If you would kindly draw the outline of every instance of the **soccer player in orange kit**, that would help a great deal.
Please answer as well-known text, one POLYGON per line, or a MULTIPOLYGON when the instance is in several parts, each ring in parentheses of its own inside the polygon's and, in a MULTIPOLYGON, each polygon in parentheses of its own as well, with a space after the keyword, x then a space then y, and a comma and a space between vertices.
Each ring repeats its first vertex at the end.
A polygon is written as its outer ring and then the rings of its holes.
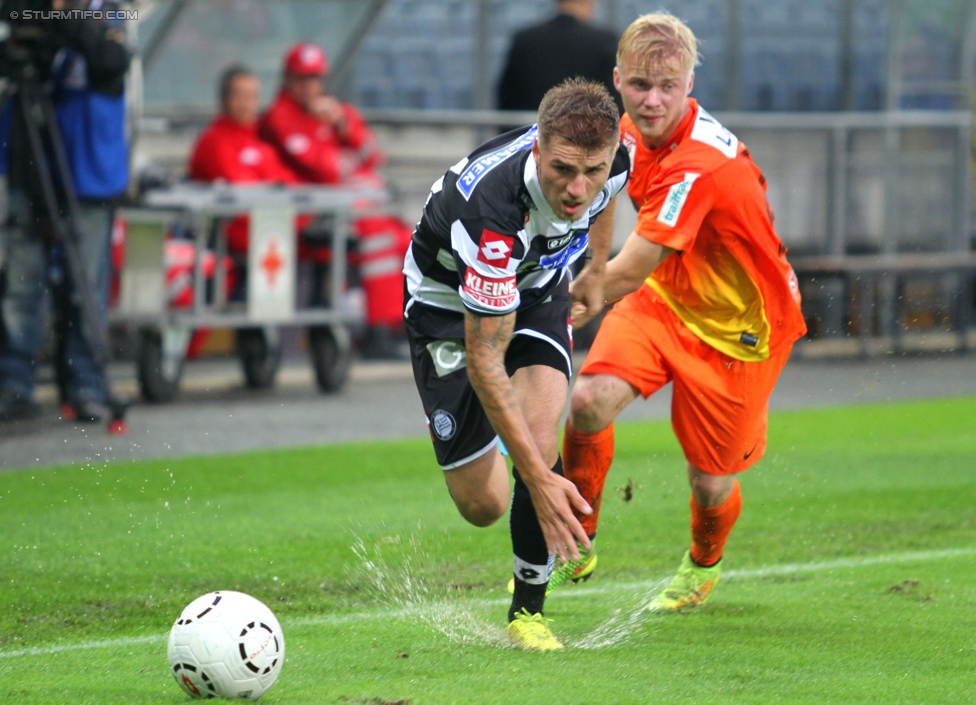
MULTIPOLYGON (((621 122, 621 136, 632 157, 628 192, 639 210, 638 223, 619 254, 605 266, 604 299, 624 299, 608 313, 581 370, 572 397, 563 450, 566 477, 574 481, 594 512, 579 519, 590 538, 595 535, 603 486, 613 455, 613 418, 640 394, 645 399, 669 382, 673 382, 672 426, 686 456, 691 495, 691 545, 671 583, 651 602, 650 609, 665 611, 704 603, 719 578, 724 545, 740 513, 742 501, 737 475, 757 462, 765 453, 768 400, 795 341, 805 333, 797 280, 774 229, 763 176, 744 145, 690 98, 699 57, 694 33, 678 19, 664 12, 638 17, 620 37, 614 80, 627 113, 621 122)), ((561 566, 563 580, 587 577, 596 565, 595 551, 582 551, 580 559, 561 566)), ((600 309, 577 302, 573 323, 582 324, 600 309)))

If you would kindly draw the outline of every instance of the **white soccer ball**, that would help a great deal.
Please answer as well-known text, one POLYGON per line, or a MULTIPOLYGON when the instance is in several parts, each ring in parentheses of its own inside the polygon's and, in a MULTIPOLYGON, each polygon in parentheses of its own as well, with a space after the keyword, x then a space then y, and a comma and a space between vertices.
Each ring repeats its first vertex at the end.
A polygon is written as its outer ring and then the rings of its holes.
POLYGON ((168 646, 168 656, 173 675, 179 685, 192 696, 200 698, 220 697, 256 700, 272 686, 279 674, 284 660, 285 644, 281 627, 270 609, 258 600, 246 594, 232 591, 219 591, 200 596, 186 607, 171 629, 168 646))

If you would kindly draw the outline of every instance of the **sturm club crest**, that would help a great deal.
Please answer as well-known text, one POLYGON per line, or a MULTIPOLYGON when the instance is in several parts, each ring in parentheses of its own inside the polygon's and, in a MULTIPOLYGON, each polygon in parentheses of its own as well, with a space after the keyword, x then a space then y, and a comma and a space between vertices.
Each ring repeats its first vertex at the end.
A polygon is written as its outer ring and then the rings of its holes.
POLYGON ((441 441, 449 441, 454 435, 457 428, 457 424, 453 416, 448 412, 439 408, 433 412, 430 418, 430 423, 433 434, 441 441))

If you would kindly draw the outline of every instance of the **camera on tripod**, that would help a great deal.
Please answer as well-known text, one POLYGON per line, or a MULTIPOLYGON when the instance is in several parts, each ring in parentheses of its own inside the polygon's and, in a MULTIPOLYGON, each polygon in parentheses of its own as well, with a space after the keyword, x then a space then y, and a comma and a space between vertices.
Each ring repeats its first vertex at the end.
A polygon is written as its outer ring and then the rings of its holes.
MULTIPOLYGON (((42 79, 49 73, 55 55, 64 43, 58 32, 59 22, 54 22, 55 0, 0 0, 0 76, 17 77, 25 70, 31 70, 42 79)), ((82 9, 88 4, 83 0, 67 0, 56 9, 63 11, 82 9)))

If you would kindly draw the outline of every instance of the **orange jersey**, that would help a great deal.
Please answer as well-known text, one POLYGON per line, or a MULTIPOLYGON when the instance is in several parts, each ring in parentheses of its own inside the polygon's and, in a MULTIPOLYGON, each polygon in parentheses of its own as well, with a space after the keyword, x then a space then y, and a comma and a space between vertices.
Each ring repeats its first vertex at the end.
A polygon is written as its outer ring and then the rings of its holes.
POLYGON ((689 99, 689 111, 667 143, 653 150, 645 146, 632 120, 626 114, 621 122, 621 138, 631 153, 631 174, 627 189, 639 211, 635 232, 642 237, 677 251, 656 268, 646 281, 693 333, 712 347, 733 358, 747 362, 765 360, 806 333, 796 276, 785 257, 786 249, 773 229, 773 217, 767 202, 765 180, 745 146, 693 100, 689 99))

